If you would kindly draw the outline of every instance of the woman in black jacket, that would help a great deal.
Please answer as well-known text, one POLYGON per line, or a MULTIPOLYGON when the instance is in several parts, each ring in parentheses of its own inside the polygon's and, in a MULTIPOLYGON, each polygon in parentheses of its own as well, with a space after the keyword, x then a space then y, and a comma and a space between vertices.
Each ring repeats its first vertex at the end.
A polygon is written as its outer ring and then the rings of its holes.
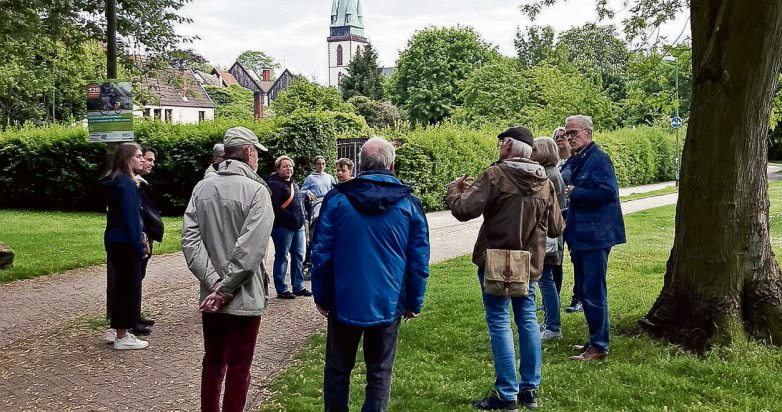
POLYGON ((275 172, 271 174, 268 180, 275 217, 271 235, 275 249, 275 257, 273 267, 273 277, 278 298, 293 299, 297 296, 312 296, 311 292, 303 286, 303 263, 305 242, 304 229, 305 218, 304 209, 304 198, 293 178, 294 163, 290 157, 283 155, 275 160, 275 172), (288 290, 285 280, 288 264, 287 256, 290 252, 291 258, 291 282, 293 291, 288 290))

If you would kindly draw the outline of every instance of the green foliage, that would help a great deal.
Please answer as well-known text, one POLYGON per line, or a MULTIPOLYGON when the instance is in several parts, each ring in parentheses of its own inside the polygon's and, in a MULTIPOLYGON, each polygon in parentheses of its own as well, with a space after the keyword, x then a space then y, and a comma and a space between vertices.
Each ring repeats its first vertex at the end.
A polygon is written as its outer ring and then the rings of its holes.
POLYGON ((522 114, 534 100, 533 91, 530 83, 520 70, 519 65, 514 59, 502 58, 494 62, 477 69, 462 83, 460 97, 464 104, 455 111, 453 118, 458 122, 465 122, 474 126, 479 126, 485 124, 530 124, 530 119, 522 114))
MULTIPOLYGON (((155 168, 147 178, 155 189, 161 210, 164 214, 178 214, 183 211, 195 184, 202 179, 205 170, 211 162, 211 151, 214 144, 222 142, 225 131, 230 127, 243 126, 252 129, 271 152, 261 154, 258 173, 264 176, 271 172, 273 159, 286 153, 298 161, 310 162, 315 152, 329 153, 333 162, 337 138, 367 135, 367 127, 362 118, 350 113, 307 113, 301 112, 288 117, 278 117, 261 122, 230 119, 203 122, 197 125, 181 125, 137 120, 134 124, 137 142, 158 149, 158 157, 155 168)), ((19 208, 65 210, 101 210, 103 206, 97 193, 97 182, 105 170, 106 149, 104 144, 88 143, 86 130, 81 127, 50 126, 43 128, 28 127, 0 132, 0 204, 0 208, 19 208)))
POLYGON ((621 129, 611 132, 595 133, 595 141, 610 157, 613 163, 619 185, 623 187, 647 184, 657 182, 675 180, 675 142, 672 135, 659 129, 644 127, 634 129, 621 129))
MULTIPOLYGON (((281 67, 281 65, 274 60, 274 58, 261 51, 245 50, 247 51, 242 52, 237 59, 245 68, 253 71, 260 75, 262 74, 263 69, 271 69, 272 71, 281 67)), ((273 75, 271 80, 274 80, 273 75)))
POLYGON ((270 106, 275 115, 282 116, 291 116, 295 111, 313 112, 322 111, 345 112, 354 113, 354 108, 349 104, 344 102, 339 92, 334 88, 321 86, 311 82, 301 77, 297 77, 291 84, 289 88, 279 93, 276 99, 273 100, 270 106))
POLYGON ((554 29, 550 26, 529 26, 525 34, 520 28, 517 28, 516 36, 514 43, 517 53, 517 57, 520 63, 524 67, 533 66, 550 59, 554 57, 556 51, 554 37, 554 29))
POLYGON ((446 184, 466 173, 474 177, 498 158, 496 135, 502 130, 489 128, 477 130, 447 122, 425 128, 417 128, 400 136, 386 136, 401 138, 403 144, 397 151, 396 166, 397 174, 401 181, 412 185, 415 195, 419 197, 427 211, 445 209, 444 196, 446 184))
POLYGON ((475 69, 498 58, 497 48, 483 41, 476 31, 469 27, 458 27, 452 28, 441 28, 431 27, 418 32, 410 39, 406 49, 400 53, 396 68, 388 85, 387 93, 393 103, 407 112, 411 121, 421 124, 430 124, 439 122, 450 116, 461 103, 459 96, 461 91, 460 82, 466 79, 475 69))
POLYGON ((379 101, 384 99, 383 85, 384 77, 377 61, 378 57, 371 44, 367 44, 362 52, 353 57, 347 68, 348 75, 342 78, 340 82, 339 87, 343 97, 346 101, 355 96, 364 96, 370 99, 379 101))
POLYGON ((580 73, 601 88, 603 92, 608 94, 613 102, 619 102, 625 95, 629 53, 626 45, 618 36, 616 29, 613 25, 599 26, 593 23, 588 23, 582 26, 573 28, 562 33, 559 38, 556 46, 577 69, 580 73))
POLYGON ((231 85, 227 87, 221 87, 205 85, 204 88, 216 106, 215 113, 215 118, 227 118, 241 120, 252 120, 254 117, 253 109, 254 105, 253 92, 250 90, 238 85, 231 85))
POLYGON ((403 114, 399 109, 390 102, 373 100, 363 96, 356 96, 349 99, 347 102, 355 107, 356 114, 363 116, 369 126, 373 128, 382 128, 393 127, 403 121, 403 114))
POLYGON ((532 102, 522 110, 522 115, 529 119, 534 128, 553 129, 563 124, 566 117, 575 114, 583 114, 591 116, 597 129, 611 129, 615 127, 618 114, 618 109, 608 97, 601 92, 600 88, 583 76, 575 72, 563 72, 559 67, 545 64, 531 67, 524 74, 533 98, 532 102))

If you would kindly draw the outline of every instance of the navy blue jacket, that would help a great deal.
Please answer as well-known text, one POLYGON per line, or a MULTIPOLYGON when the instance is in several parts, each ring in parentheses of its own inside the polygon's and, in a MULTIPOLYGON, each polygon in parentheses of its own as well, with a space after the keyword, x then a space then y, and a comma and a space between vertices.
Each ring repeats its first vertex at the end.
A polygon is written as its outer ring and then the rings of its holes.
POLYGON ((408 310, 417 313, 421 312, 429 268, 428 264, 430 252, 428 224, 419 200, 411 194, 411 188, 400 183, 390 171, 366 171, 355 179, 339 184, 325 196, 312 249, 312 290, 316 304, 327 309, 339 322, 362 327, 387 325, 396 321, 408 310))
POLYGON ((305 222, 304 205, 304 197, 298 186, 293 180, 286 181, 275 172, 272 173, 267 181, 271 194, 271 200, 275 216, 273 228, 282 227, 295 231, 301 228, 305 222), (290 198, 291 182, 293 182, 294 194, 294 198, 288 206, 284 208, 281 206, 290 198))
POLYGON ((626 242, 625 229, 619 199, 618 184, 612 163, 608 155, 593 143, 591 143, 578 154, 573 154, 570 184, 575 187, 570 194, 565 233, 564 238, 571 250, 587 250, 608 248, 626 242))
POLYGON ((120 174, 114 179, 105 178, 100 181, 107 207, 107 223, 104 235, 104 242, 105 246, 117 244, 130 244, 136 249, 139 259, 145 255, 145 246, 142 238, 143 226, 141 212, 141 203, 139 191, 134 179, 124 174, 120 174))

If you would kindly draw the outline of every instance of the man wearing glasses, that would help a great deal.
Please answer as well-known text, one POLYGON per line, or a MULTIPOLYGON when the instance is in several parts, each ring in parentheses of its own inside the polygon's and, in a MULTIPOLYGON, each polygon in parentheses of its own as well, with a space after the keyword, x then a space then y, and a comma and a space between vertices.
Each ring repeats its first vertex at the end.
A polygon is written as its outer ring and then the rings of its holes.
POLYGON ((574 345, 573 350, 578 353, 570 359, 581 361, 601 360, 607 356, 609 349, 609 327, 606 277, 608 257, 612 246, 626 242, 624 223, 619 201, 618 184, 612 163, 607 154, 593 143, 593 125, 590 116, 576 115, 566 118, 565 134, 574 153, 571 179, 566 188, 569 204, 564 238, 571 252, 571 258, 574 268, 576 294, 581 300, 589 332, 589 342, 583 345, 574 345))

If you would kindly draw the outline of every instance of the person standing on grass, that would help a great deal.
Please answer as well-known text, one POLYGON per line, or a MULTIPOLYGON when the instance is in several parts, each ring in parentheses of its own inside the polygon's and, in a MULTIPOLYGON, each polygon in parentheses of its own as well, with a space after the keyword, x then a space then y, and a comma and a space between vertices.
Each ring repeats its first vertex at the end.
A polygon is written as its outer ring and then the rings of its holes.
POLYGON ((119 350, 145 349, 149 343, 139 339, 127 330, 136 326, 139 317, 138 308, 142 261, 150 255, 141 216, 141 200, 138 187, 134 177, 134 171, 140 171, 145 163, 140 145, 133 143, 123 143, 118 146, 113 158, 111 169, 100 182, 107 205, 107 223, 104 235, 104 243, 107 254, 107 261, 111 263, 109 278, 111 286, 108 298, 110 309, 110 329, 104 339, 119 350))
POLYGON ((319 226, 313 245, 312 283, 315 303, 319 312, 328 319, 323 389, 325 410, 335 412, 348 411, 350 375, 355 363, 358 345, 363 335, 363 349, 367 372, 363 411, 387 411, 390 394, 390 386, 400 320, 418 317, 421 312, 429 269, 428 265, 430 250, 427 221, 420 201, 413 195, 410 187, 402 184, 393 174, 395 154, 394 146, 380 137, 372 137, 361 147, 360 160, 363 172, 357 178, 340 184, 326 196, 321 212, 319 226))
POLYGON ((149 260, 152 255, 154 241, 162 242, 164 231, 164 227, 155 199, 155 195, 149 183, 144 177, 150 173, 154 167, 157 157, 157 150, 151 147, 146 147, 142 149, 144 160, 144 166, 140 172, 134 176, 140 189, 142 218, 144 226, 144 232, 147 238, 149 252, 149 256, 143 260, 141 270, 138 295, 139 297, 138 305, 139 319, 137 324, 133 330, 134 334, 140 334, 142 335, 151 333, 150 327, 154 325, 155 321, 151 319, 144 318, 141 314, 141 310, 142 284, 145 277, 149 260))
POLYGON ((589 342, 583 345, 574 345, 573 349, 577 354, 570 359, 581 361, 601 360, 607 356, 609 351, 609 323, 607 299, 607 271, 608 257, 612 246, 626 242, 625 230, 619 198, 618 185, 613 165, 608 155, 593 143, 592 119, 588 116, 577 115, 566 118, 565 134, 573 151, 572 172, 566 191, 569 201, 564 239, 567 243, 574 269, 576 294, 582 303, 589 332, 589 342))
MULTIPOLYGON (((554 132, 552 137, 556 143, 560 160, 556 163, 559 170, 565 187, 569 184, 572 171, 572 163, 568 161, 572 158, 572 150, 566 136, 564 127, 558 127, 554 132)), ((576 294, 575 281, 574 283, 570 305, 564 310, 568 313, 580 312, 584 309, 576 294)), ((560 265, 558 269, 555 266, 553 275, 557 288, 558 294, 561 294, 561 289, 563 278, 562 268, 560 265)), ((568 198, 564 195, 564 206, 562 209, 563 217, 567 219, 568 198)))
POLYGON ((219 412, 221 387, 225 381, 222 412, 243 411, 250 382, 250 369, 255 349, 261 314, 267 305, 268 291, 268 278, 263 265, 274 218, 269 191, 265 182, 257 174, 259 151, 267 151, 252 131, 242 126, 227 129, 224 136, 225 154, 226 159, 215 176, 202 180, 195 186, 184 217, 182 232, 182 248, 189 270, 199 279, 204 342, 201 382, 201 410, 207 412, 219 412))
MULTIPOLYGON (((541 327, 541 340, 545 341, 562 337, 560 315, 560 297, 559 292, 561 288, 562 276, 562 266, 564 251, 564 245, 562 236, 554 238, 547 238, 547 246, 543 269, 539 283, 544 309, 544 321, 541 327), (549 251, 549 246, 554 247, 549 251), (558 273, 558 279, 554 276, 558 273)), ((563 180, 556 165, 559 160, 557 146, 554 140, 548 137, 534 139, 532 151, 531 160, 535 161, 545 168, 546 175, 553 186, 555 190, 557 202, 561 211, 564 207, 565 196, 563 180)))
POLYGON ((303 264, 304 276, 304 280, 309 280, 307 274, 311 265, 311 242, 314 236, 323 199, 328 192, 336 185, 336 181, 333 176, 325 171, 326 162, 324 156, 316 156, 314 161, 315 171, 306 177, 301 189, 309 203, 308 214, 309 227, 305 259, 303 264))
POLYGON ((519 403, 528 408, 537 408, 537 388, 541 381, 541 336, 536 315, 535 288, 544 264, 546 237, 558 237, 565 227, 555 195, 555 189, 546 176, 544 167, 530 160, 533 143, 532 133, 525 127, 511 127, 497 136, 500 141, 499 160, 485 169, 471 185, 467 174, 450 183, 447 188, 446 202, 453 216, 464 222, 483 215, 484 219, 473 252, 473 261, 478 268, 478 282, 483 286, 486 261, 484 252, 488 249, 522 250, 530 252, 528 296, 507 298, 486 294, 482 287, 482 295, 495 369, 495 387, 487 397, 472 401, 473 408, 484 410, 516 410, 519 403), (521 380, 517 379, 513 332, 511 327, 510 312, 511 305, 519 336, 519 371, 521 380))

